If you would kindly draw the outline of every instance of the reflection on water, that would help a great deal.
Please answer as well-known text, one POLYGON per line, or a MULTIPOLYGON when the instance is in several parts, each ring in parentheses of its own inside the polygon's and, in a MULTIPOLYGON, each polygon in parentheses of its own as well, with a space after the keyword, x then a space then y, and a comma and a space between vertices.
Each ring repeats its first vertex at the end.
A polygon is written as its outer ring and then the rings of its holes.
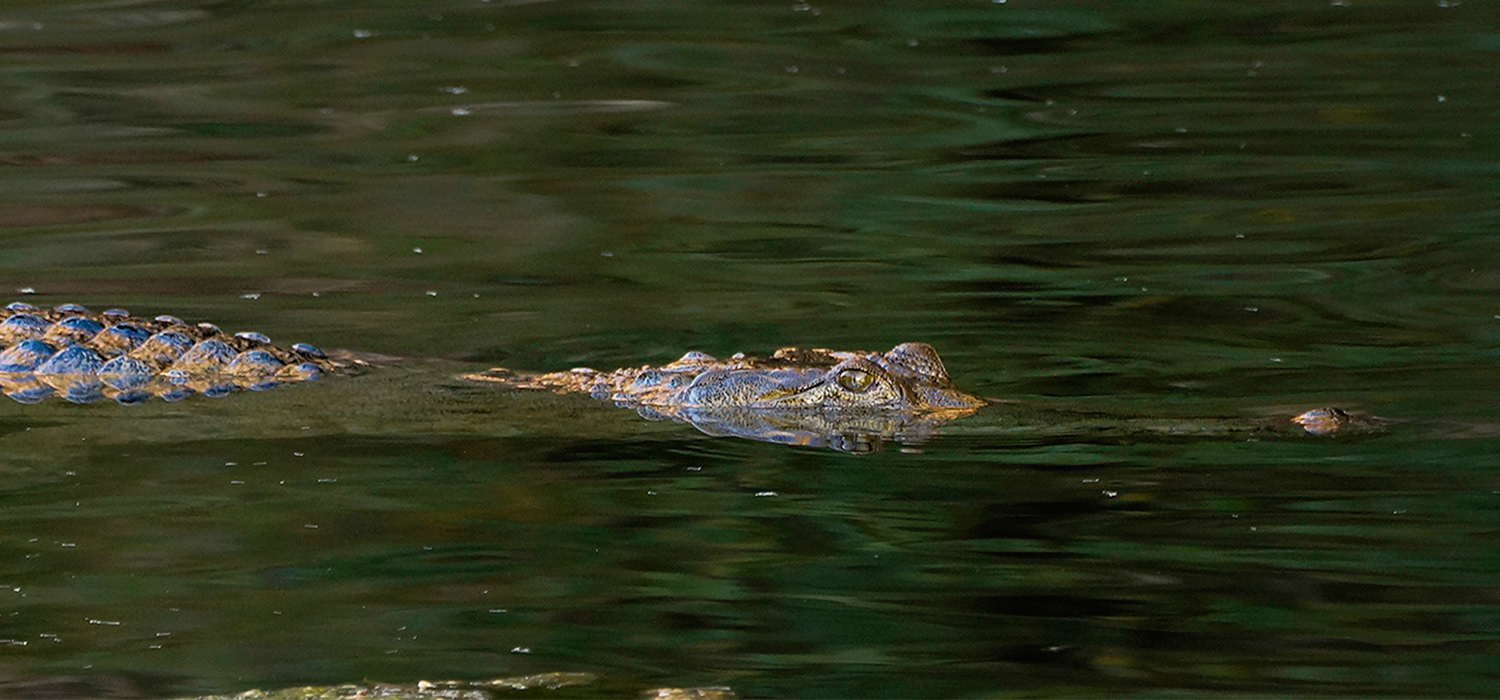
POLYGON ((146 3, 76 5, 26 0, 0 8, 0 287, 34 290, 36 305, 121 306, 405 359, 360 376, 178 404, 1 406, 0 694, 152 696, 355 682, 593 673, 611 689, 728 686, 743 697, 1154 693, 1494 694, 1493 440, 1497 326, 1495 9, 1478 2, 1212 5, 937 1, 913 7, 810 3, 633 5, 601 2, 146 3), (944 426, 931 442, 862 457, 703 435, 586 400, 457 383, 453 376, 498 365, 529 371, 664 364, 691 348, 718 355, 786 346, 885 347, 908 338, 933 343, 964 390, 1014 402, 944 426), (1397 419, 1375 431, 1299 436, 1285 418, 1321 405, 1397 419))

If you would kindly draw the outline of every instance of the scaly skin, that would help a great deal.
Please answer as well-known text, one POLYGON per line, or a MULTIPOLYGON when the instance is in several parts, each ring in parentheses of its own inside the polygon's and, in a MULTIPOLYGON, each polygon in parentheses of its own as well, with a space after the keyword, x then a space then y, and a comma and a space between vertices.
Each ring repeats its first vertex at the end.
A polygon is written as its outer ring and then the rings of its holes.
POLYGON ((171 402, 195 394, 218 395, 241 389, 263 389, 284 382, 310 380, 325 372, 344 369, 350 365, 329 358, 312 346, 278 347, 258 333, 227 334, 211 324, 190 325, 173 317, 141 318, 117 309, 96 314, 73 304, 45 310, 20 302, 8 305, 0 330, 0 392, 21 403, 34 403, 51 396, 77 403, 88 403, 107 398, 130 405, 156 396, 171 402))

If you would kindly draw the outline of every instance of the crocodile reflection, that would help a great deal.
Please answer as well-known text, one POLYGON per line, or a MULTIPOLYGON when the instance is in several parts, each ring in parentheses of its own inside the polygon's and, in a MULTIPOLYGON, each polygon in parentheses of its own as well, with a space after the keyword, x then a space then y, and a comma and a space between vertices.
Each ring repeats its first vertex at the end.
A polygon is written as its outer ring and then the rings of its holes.
POLYGON ((954 387, 936 351, 926 343, 901 343, 885 353, 822 349, 782 348, 765 359, 738 354, 723 360, 694 351, 667 365, 620 369, 608 372, 585 368, 542 374, 524 374, 501 368, 463 376, 469 380, 497 382, 514 388, 550 390, 559 393, 582 393, 634 409, 646 419, 685 421, 708 435, 740 437, 776 443, 828 447, 852 453, 877 450, 885 440, 911 445, 925 440, 943 423, 972 414, 987 402, 954 387))

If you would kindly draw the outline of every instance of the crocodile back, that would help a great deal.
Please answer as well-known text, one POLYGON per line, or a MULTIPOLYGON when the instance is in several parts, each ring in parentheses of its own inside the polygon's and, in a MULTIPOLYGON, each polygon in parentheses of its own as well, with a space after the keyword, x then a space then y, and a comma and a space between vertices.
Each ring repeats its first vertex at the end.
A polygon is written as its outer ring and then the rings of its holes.
POLYGON ((118 308, 96 313, 72 303, 45 310, 20 302, 5 307, 0 327, 0 392, 21 403, 34 403, 53 397, 80 404, 109 399, 128 405, 157 397, 171 402, 196 394, 219 396, 243 389, 259 390, 287 382, 310 380, 342 367, 314 347, 300 344, 289 347, 276 346, 266 336, 252 332, 228 334, 211 324, 189 324, 173 316, 138 317, 118 308))

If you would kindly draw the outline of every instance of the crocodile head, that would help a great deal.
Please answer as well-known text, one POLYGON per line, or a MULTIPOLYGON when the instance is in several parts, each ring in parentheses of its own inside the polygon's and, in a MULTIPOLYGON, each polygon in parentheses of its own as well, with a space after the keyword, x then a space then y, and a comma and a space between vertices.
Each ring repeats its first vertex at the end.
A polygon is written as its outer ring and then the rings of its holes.
POLYGON ((688 422, 710 435, 728 435, 764 441, 828 447, 853 452, 871 451, 888 438, 904 443, 920 442, 946 421, 969 415, 987 402, 955 388, 935 350, 925 343, 904 343, 885 353, 784 348, 765 359, 738 355, 722 360, 692 351, 673 363, 603 372, 587 368, 537 375, 515 373, 502 368, 464 376, 468 379, 496 382, 523 389, 546 389, 561 393, 582 393, 634 409, 647 418, 688 422))
POLYGON ((904 343, 885 353, 861 353, 784 349, 771 357, 789 364, 785 367, 751 365, 711 367, 698 374, 683 390, 666 395, 665 405, 689 408, 737 408, 770 410, 895 411, 921 412, 954 409, 971 409, 984 405, 984 401, 955 388, 935 350, 925 343, 904 343))

